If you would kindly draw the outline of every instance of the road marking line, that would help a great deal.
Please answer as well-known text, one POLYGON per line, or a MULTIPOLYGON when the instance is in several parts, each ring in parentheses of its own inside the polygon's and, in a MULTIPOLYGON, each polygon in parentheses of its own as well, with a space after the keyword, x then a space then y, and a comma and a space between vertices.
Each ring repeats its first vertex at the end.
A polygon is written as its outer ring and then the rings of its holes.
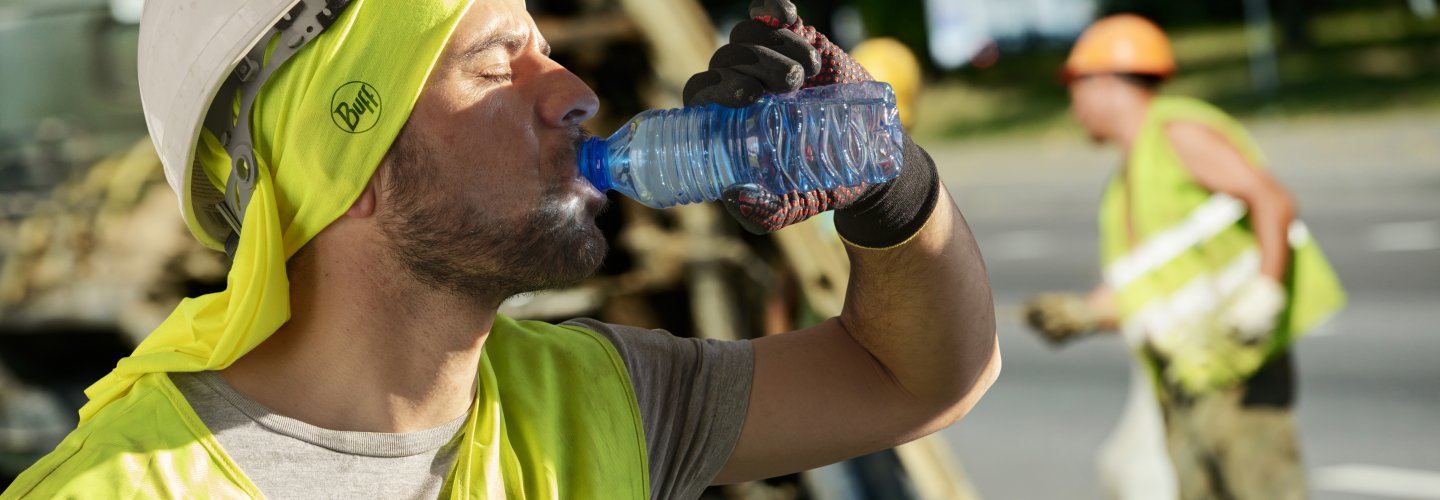
POLYGON ((1440 249, 1440 220, 1431 220, 1427 221, 1382 223, 1373 225, 1368 229, 1367 242, 1370 249, 1377 252, 1418 251, 1440 249))
POLYGON ((1315 471, 1312 486, 1318 490, 1408 499, 1440 500, 1440 472, 1436 472, 1365 464, 1347 464, 1320 468, 1315 471))

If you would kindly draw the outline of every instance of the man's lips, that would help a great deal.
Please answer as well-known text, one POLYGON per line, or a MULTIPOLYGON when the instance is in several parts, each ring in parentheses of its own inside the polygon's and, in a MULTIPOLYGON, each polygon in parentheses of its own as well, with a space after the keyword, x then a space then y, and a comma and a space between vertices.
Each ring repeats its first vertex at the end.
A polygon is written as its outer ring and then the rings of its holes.
POLYGON ((578 175, 570 178, 570 187, 590 211, 597 212, 602 208, 607 201, 605 194, 596 189, 588 180, 578 175))
POLYGON ((573 167, 573 173, 570 180, 572 184, 578 184, 578 190, 582 192, 588 197, 597 200, 602 204, 606 201, 605 194, 597 189, 592 183, 581 174, 578 155, 581 148, 577 145, 567 157, 569 160, 567 164, 573 167))

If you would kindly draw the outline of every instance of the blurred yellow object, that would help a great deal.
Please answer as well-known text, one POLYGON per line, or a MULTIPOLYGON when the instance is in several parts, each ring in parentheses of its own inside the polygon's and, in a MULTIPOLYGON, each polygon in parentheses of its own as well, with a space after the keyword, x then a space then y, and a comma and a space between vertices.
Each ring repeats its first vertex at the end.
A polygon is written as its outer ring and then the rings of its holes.
POLYGON ((1151 21, 1133 14, 1121 14, 1101 18, 1083 32, 1073 48, 1065 64, 1063 76, 1067 82, 1079 76, 1110 73, 1125 73, 1169 77, 1175 70, 1175 63, 1170 43, 1164 32, 1151 21))
POLYGON ((876 80, 890 84, 896 95, 900 118, 904 126, 909 127, 913 125, 914 109, 921 85, 921 69, 917 59, 909 48, 894 38, 885 37, 872 39, 863 42, 850 51, 852 58, 861 64, 876 80))

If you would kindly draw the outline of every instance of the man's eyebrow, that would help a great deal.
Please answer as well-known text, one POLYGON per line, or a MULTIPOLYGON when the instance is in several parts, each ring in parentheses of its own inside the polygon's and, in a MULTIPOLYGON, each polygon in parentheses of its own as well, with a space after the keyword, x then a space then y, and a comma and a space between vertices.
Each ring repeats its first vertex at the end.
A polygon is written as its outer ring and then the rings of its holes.
POLYGON ((467 47, 463 54, 463 58, 468 59, 488 51, 498 48, 504 48, 508 52, 513 53, 518 52, 524 48, 528 41, 528 37, 524 32, 502 31, 487 35, 467 47))

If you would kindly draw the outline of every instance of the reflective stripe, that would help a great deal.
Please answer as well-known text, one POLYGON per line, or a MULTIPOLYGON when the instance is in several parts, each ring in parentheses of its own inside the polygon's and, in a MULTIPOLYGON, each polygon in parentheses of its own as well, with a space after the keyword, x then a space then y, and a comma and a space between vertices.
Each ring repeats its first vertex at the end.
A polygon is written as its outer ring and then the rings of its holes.
POLYGON ((1308 244, 1311 240, 1311 236, 1307 226, 1298 219, 1293 221, 1289 228, 1288 235, 1288 242, 1292 248, 1298 248, 1308 244))
POLYGON ((1121 330, 1127 341, 1133 346, 1139 346, 1144 338, 1153 335, 1174 335, 1191 329, 1177 329, 1183 322, 1196 320, 1215 313, 1229 296, 1235 293, 1249 280, 1260 273, 1260 254, 1258 249, 1251 249, 1238 256, 1216 274, 1205 274, 1197 277, 1169 296, 1156 297, 1138 310, 1135 314, 1126 319, 1121 330))
MULTIPOLYGON (((1183 222, 1150 238, 1129 253, 1118 258, 1104 270, 1104 280, 1114 289, 1123 288, 1141 277, 1162 267, 1187 250, 1215 236, 1241 220, 1248 212, 1247 207, 1243 202, 1227 194, 1216 193, 1206 202, 1193 210, 1183 222)), ((1287 239, 1292 248, 1303 246, 1310 241, 1310 234, 1307 227, 1300 220, 1293 220, 1288 230, 1287 239)))
POLYGON ((1122 288, 1144 275, 1161 267, 1182 253, 1240 221, 1246 213, 1246 205, 1234 197, 1224 194, 1214 194, 1208 201, 1193 210, 1184 221, 1171 228, 1154 235, 1129 253, 1116 259, 1104 272, 1106 282, 1114 289, 1122 288))

